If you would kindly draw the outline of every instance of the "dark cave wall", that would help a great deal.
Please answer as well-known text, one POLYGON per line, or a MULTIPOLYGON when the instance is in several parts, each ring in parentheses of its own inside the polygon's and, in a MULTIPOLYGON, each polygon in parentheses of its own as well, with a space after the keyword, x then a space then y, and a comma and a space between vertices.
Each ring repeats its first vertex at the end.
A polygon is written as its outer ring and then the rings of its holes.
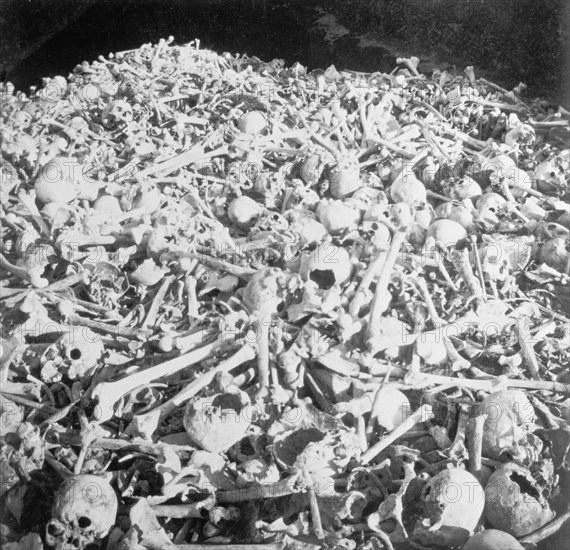
POLYGON ((549 88, 568 93, 569 85, 570 2, 566 0, 352 0, 348 3, 338 0, 332 0, 335 9, 347 22, 351 21, 363 30, 376 32, 383 36, 406 43, 408 51, 416 51, 420 57, 423 50, 433 50, 443 60, 456 63, 461 67, 470 64, 502 74, 502 80, 515 85, 522 81, 539 90, 549 88))
POLYGON ((6 73, 38 48, 55 33, 77 18, 86 8, 96 0, 0 0, 0 55, 1 67, 0 72, 5 75, 6 73))
MULTIPOLYGON (((257 5, 262 18, 270 5, 280 10, 303 3, 321 5, 336 15, 355 35, 373 32, 381 42, 399 52, 403 50, 419 57, 431 57, 461 69, 471 64, 505 86, 515 86, 520 80, 529 85, 531 93, 550 97, 569 105, 569 79, 570 3, 566 0, 349 0, 216 0, 0 0, 0 53, 2 74, 10 76, 10 70, 26 64, 26 59, 55 33, 76 20, 91 5, 117 6, 118 10, 143 4, 156 5, 156 23, 165 29, 177 22, 167 20, 175 11, 168 8, 171 4, 185 5, 185 13, 191 12, 191 6, 209 4, 212 10, 235 10, 236 17, 243 15, 240 6, 254 12, 257 5)), ((101 29, 100 39, 112 41, 113 29, 101 29)), ((99 52, 105 54, 117 48, 110 42, 99 52)), ((359 52, 350 52, 358 58, 359 52)))

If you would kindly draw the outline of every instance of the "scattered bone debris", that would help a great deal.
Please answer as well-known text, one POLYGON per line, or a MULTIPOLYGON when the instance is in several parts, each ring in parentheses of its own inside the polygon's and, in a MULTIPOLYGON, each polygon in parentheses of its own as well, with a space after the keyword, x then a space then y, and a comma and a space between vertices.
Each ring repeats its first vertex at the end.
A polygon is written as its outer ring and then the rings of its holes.
POLYGON ((2 83, 1 292, 2 338, 0 352, 2 547, 13 550, 162 549, 404 549, 559 548, 568 510, 570 450, 570 293, 569 112, 543 101, 523 99, 524 84, 510 91, 478 77, 471 66, 459 74, 438 71, 425 76, 418 58, 400 59, 390 74, 328 69, 308 71, 305 66, 201 49, 199 40, 177 47, 171 38, 78 65, 70 76, 47 78, 27 95, 2 83))

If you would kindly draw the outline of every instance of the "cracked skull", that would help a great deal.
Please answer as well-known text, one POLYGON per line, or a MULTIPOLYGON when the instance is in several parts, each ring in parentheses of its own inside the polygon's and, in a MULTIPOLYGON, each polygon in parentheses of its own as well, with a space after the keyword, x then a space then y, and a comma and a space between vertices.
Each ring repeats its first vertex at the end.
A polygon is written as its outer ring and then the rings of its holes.
POLYGON ((93 550, 99 547, 99 541, 110 532, 115 522, 118 507, 116 494, 106 480, 98 476, 84 474, 74 476, 66 479, 57 491, 52 509, 52 516, 46 527, 46 543, 57 550, 93 550))
POLYGON ((483 489, 477 480, 471 473, 459 468, 451 468, 442 471, 433 477, 426 485, 423 491, 424 516, 415 525, 412 538, 426 545, 460 546, 465 543, 474 530, 482 515, 485 502, 483 489))
POLYGON ((489 524, 496 529, 500 529, 513 536, 520 537, 529 534, 543 526, 554 517, 554 513, 550 508, 541 488, 528 469, 515 463, 506 463, 500 467, 491 475, 485 488, 485 515, 489 524))

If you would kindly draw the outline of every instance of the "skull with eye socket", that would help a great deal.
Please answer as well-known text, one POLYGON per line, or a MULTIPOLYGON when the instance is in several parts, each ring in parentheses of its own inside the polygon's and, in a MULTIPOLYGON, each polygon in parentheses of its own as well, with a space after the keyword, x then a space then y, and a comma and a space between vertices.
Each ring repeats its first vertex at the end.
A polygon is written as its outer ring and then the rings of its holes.
POLYGON ((105 127, 111 129, 123 126, 133 120, 133 110, 131 105, 124 100, 115 100, 117 101, 112 101, 103 109, 102 117, 105 127))
MULTIPOLYGON (((505 281, 512 272, 513 268, 511 262, 508 252, 497 242, 485 242, 478 248, 483 273, 486 280, 492 282, 501 281, 505 281)), ((474 251, 471 255, 473 260, 475 258, 474 251)))
POLYGON ((464 544, 476 528, 484 509, 485 499, 483 488, 472 474, 460 468, 450 468, 440 472, 428 481, 422 490, 420 497, 423 505, 423 514, 415 523, 411 538, 416 541, 426 546, 460 547, 464 544))
POLYGON ((45 539, 48 546, 53 547, 57 550, 94 550, 100 548, 102 539, 109 534, 115 522, 118 506, 116 494, 106 480, 95 475, 81 474, 66 479, 57 491, 52 509, 52 516, 46 526, 46 534, 45 539))
POLYGON ((70 379, 82 379, 92 374, 104 352, 104 346, 99 336, 86 327, 70 326, 69 331, 46 349, 40 360, 42 366, 41 375, 43 381, 47 383, 57 382, 65 375, 70 379))

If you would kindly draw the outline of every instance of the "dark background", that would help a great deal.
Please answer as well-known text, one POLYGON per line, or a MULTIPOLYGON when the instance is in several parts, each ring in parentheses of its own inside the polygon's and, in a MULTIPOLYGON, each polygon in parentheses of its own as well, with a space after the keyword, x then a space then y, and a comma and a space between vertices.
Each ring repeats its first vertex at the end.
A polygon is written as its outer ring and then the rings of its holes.
POLYGON ((204 0, 0 0, 0 41, 1 77, 25 91, 31 85, 40 84, 42 76, 67 75, 77 63, 116 51, 138 47, 144 42, 155 42, 172 34, 180 44, 198 37, 204 46, 217 50, 256 55, 266 60, 279 56, 289 64, 298 61, 313 68, 334 64, 339 68, 368 71, 393 69, 396 55, 417 55, 423 61, 420 70, 427 71, 435 66, 460 71, 467 65, 475 65, 476 73, 510 88, 522 81, 529 85, 528 96, 539 96, 569 106, 569 40, 570 2, 563 0, 204 0), (315 24, 321 6, 352 32, 331 45, 315 24), (376 39, 376 46, 359 47, 359 36, 376 39))

